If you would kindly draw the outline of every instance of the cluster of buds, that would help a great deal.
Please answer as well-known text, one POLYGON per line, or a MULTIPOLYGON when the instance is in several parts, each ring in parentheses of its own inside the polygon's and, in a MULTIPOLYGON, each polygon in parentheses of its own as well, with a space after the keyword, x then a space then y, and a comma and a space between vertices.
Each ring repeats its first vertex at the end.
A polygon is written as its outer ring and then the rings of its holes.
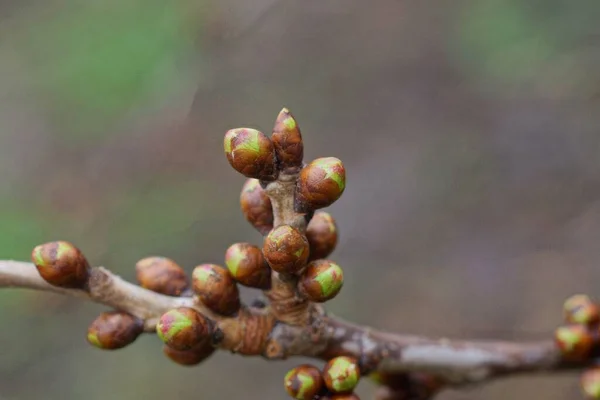
POLYGON ((284 385, 287 392, 293 399, 302 400, 357 400, 360 398, 353 392, 359 381, 361 375, 357 360, 349 357, 339 356, 328 361, 322 371, 316 367, 311 365, 305 364, 298 366, 289 371, 285 376, 284 385))
MULTIPOLYGON (((596 359, 600 354, 600 307, 585 294, 577 294, 567 299, 563 306, 563 317, 566 324, 555 330, 554 339, 564 359, 569 362, 579 362, 596 359)), ((589 399, 600 399, 600 368, 594 368, 584 372, 581 379, 582 390, 589 399)))

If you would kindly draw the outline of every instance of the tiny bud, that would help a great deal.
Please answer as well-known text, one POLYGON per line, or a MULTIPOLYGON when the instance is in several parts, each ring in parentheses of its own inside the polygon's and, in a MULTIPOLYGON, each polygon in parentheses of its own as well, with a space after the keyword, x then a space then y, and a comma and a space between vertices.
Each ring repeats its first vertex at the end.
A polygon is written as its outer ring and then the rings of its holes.
POLYGON ((300 211, 314 210, 326 207, 334 203, 341 196, 345 189, 345 169, 342 163, 339 159, 333 157, 317 158, 301 170, 297 185, 295 198, 296 208, 300 211))
POLYGON ((190 350, 183 350, 183 351, 174 349, 166 345, 163 348, 163 353, 170 359, 174 362, 184 366, 191 366, 196 365, 202 362, 211 356, 216 350, 208 341, 195 348, 190 350))
POLYGON ((276 120, 272 135, 272 139, 281 170, 284 170, 288 168, 301 167, 303 158, 303 145, 301 133, 297 123, 291 112, 287 108, 283 108, 279 114, 276 120))
POLYGON ((263 253, 266 260, 273 270, 284 273, 294 273, 299 272, 306 263, 309 256, 309 245, 305 236, 297 229, 287 225, 283 225, 272 230, 264 241, 263 248, 263 253))
POLYGON ((245 176, 251 178, 270 181, 274 180, 277 175, 275 167, 275 153, 273 145, 270 139, 261 132, 257 130, 249 128, 240 128, 229 130, 226 134, 224 140, 224 146, 226 157, 233 168, 245 176))
POLYGON ((158 336, 165 344, 174 349, 183 351, 192 349, 196 347, 210 342, 211 335, 213 330, 213 325, 211 321, 194 309, 185 307, 180 307, 168 311, 161 316, 157 325, 156 330, 158 336))
POLYGON ((310 247, 310 256, 309 261, 322 259, 330 255, 335 248, 338 240, 338 231, 335 221, 329 213, 323 212, 316 212, 307 227, 306 234, 310 247))
POLYGON ((324 302, 333 298, 339 293, 343 285, 343 271, 338 265, 328 260, 317 260, 308 264, 307 269, 303 272, 299 282, 299 291, 303 294, 310 300, 314 302, 324 302))
POLYGON ((600 308, 586 295, 579 294, 572 296, 565 301, 563 308, 564 319, 569 323, 584 324, 589 325, 600 321, 600 308))
POLYGON ((273 220, 274 220, 271 200, 261 186, 259 181, 256 179, 248 179, 244 185, 240 197, 240 203, 243 214, 247 221, 264 236, 273 228, 273 220))
POLYGON ((86 284, 89 277, 90 267, 88 262, 80 250, 70 243, 65 241, 56 241, 36 246, 32 252, 32 260, 42 278, 52 285, 67 288, 83 288, 86 284))
POLYGON ((287 392, 292 398, 299 400, 311 400, 320 393, 323 387, 323 380, 320 371, 315 367, 311 365, 301 365, 289 371, 286 375, 284 381, 284 385, 287 392))
POLYGON ((271 270, 263 256, 261 249, 248 243, 238 243, 230 246, 226 252, 225 261, 227 268, 235 280, 246 286, 262 289, 269 289, 271 282, 271 270))
POLYGON ((171 296, 179 296, 189 285, 188 277, 183 269, 173 261, 164 257, 148 257, 141 260, 136 263, 136 277, 141 286, 155 292, 171 296))
POLYGON ((330 360, 325 366, 323 372, 324 381, 328 389, 336 393, 341 393, 350 392, 357 386, 360 376, 360 372, 356 360, 350 357, 340 356, 330 360))
POLYGON ((596 368, 585 371, 582 375, 580 383, 582 388, 582 390, 586 397, 590 399, 600 399, 600 368, 596 368))
POLYGON ((116 312, 105 312, 99 315, 92 323, 89 327, 87 333, 87 339, 89 343, 101 349, 108 350, 113 350, 122 348, 134 342, 143 331, 143 322, 139 319, 129 314, 115 311, 116 312))
POLYGON ((594 338, 592 333, 583 325, 570 325, 559 327, 555 332, 554 339, 562 354, 565 359, 573 361, 582 361, 589 357, 594 343, 594 338))
POLYGON ((193 288, 201 301, 213 311, 223 315, 231 315, 237 312, 241 306, 238 288, 230 272, 226 269, 220 266, 213 264, 203 264, 198 266, 194 269, 192 274, 193 288))

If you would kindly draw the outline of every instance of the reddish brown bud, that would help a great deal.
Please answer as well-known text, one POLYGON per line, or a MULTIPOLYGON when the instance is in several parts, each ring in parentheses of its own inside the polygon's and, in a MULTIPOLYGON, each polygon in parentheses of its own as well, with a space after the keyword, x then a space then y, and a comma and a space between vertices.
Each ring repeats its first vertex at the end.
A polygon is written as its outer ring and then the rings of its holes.
POLYGON ((231 245, 226 252, 225 258, 225 262, 229 271, 235 280, 246 286, 262 289, 269 289, 271 282, 271 270, 263 256, 261 249, 248 243, 239 243, 231 245))
POLYGON ((299 400, 311 400, 320 393, 323 388, 323 380, 320 371, 314 366, 305 364, 294 368, 287 373, 284 380, 284 385, 287 392, 292 398, 299 400))
POLYGON ((184 270, 172 260, 164 257, 148 257, 141 260, 136 263, 136 277, 141 286, 155 292, 171 296, 180 296, 183 291, 188 288, 189 284, 188 278, 184 270))
POLYGON ((266 235, 273 227, 273 220, 274 220, 271 200, 261 186, 259 181, 256 179, 248 179, 243 187, 240 198, 240 203, 243 214, 247 221, 259 231, 262 235, 266 235))
POLYGON ((230 272, 226 269, 220 266, 213 264, 203 264, 198 266, 194 269, 192 274, 193 288, 202 302, 213 311, 223 315, 231 315, 237 312, 241 306, 238 288, 230 272))
POLYGON ((354 393, 341 393, 337 394, 334 394, 328 397, 328 399, 333 400, 360 400, 360 398, 354 393))
POLYGON ((216 350, 209 342, 205 342, 205 343, 193 349, 185 351, 176 350, 166 345, 163 348, 163 353, 170 359, 174 362, 184 366, 191 366, 196 365, 202 362, 211 356, 216 350))
POLYGON ((185 307, 179 307, 179 308, 171 310, 163 314, 160 318, 156 328, 157 336, 167 345, 176 350, 184 351, 193 349, 210 342, 210 338, 213 330, 213 325, 211 321, 194 309, 185 307))
POLYGON ((343 271, 338 265, 328 260, 317 260, 308 264, 299 281, 299 288, 300 292, 313 302, 324 302, 331 299, 337 295, 343 286, 343 271))
POLYGON ((298 211, 314 210, 326 207, 332 204, 341 196, 345 189, 345 169, 342 163, 339 159, 332 157, 318 158, 303 168, 298 179, 295 197, 296 207, 298 211))
POLYGON ((272 135, 272 139, 281 171, 290 168, 301 167, 303 158, 303 145, 301 133, 297 123, 291 112, 287 108, 283 108, 279 114, 276 120, 272 135))
POLYGON ((305 236, 297 229, 287 225, 283 225, 271 231, 264 241, 263 248, 263 253, 265 258, 272 269, 278 272, 289 273, 294 273, 299 272, 306 263, 309 256, 309 245, 305 236))
POLYGON ((109 350, 120 349, 134 342, 143 331, 143 322, 139 319, 126 313, 116 312, 105 312, 99 315, 92 323, 89 327, 87 333, 87 339, 89 343, 101 349, 109 350))
POLYGON ((351 393, 358 383, 360 376, 357 360, 353 358, 344 356, 340 356, 330 360, 325 366, 323 372, 324 381, 328 389, 335 393, 351 393))
POLYGON ((567 326, 563 326, 556 329, 554 337, 556 345, 558 346, 564 358, 571 361, 581 361, 586 359, 590 356, 594 343, 594 336, 584 325, 569 325, 567 326))
POLYGON ((309 261, 322 259, 330 255, 335 248, 338 240, 338 230, 335 221, 332 216, 328 213, 320 211, 314 214, 314 215, 307 227, 306 235, 310 246, 310 254, 309 261))
POLYGON ((583 372, 580 383, 584 394, 587 398, 592 399, 600 399, 600 368, 594 368, 583 372))
POLYGON ((56 241, 36 246, 32 252, 32 260, 42 278, 52 285, 67 288, 83 288, 86 284, 89 277, 90 267, 88 262, 80 250, 70 243, 65 241, 56 241))
POLYGON ((591 325, 600 321, 600 308, 586 295, 579 294, 570 297, 564 302, 563 313, 566 322, 570 323, 591 325))
POLYGON ((227 131, 224 140, 224 147, 226 156, 232 167, 246 177, 269 181, 274 180, 277 176, 277 172, 275 168, 275 152, 272 141, 261 132, 257 130, 249 128, 238 128, 227 131))

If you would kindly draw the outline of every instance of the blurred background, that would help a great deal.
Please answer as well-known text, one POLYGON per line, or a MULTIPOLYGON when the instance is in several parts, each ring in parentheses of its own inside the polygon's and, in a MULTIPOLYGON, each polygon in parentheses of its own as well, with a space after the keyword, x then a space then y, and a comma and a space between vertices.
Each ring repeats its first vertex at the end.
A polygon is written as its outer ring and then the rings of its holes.
MULTIPOLYGON (((296 115, 304 136, 307 161, 320 156, 339 156, 346 164, 348 183, 344 197, 329 209, 338 222, 342 237, 334 257, 347 271, 346 287, 327 308, 345 318, 383 329, 432 336, 533 340, 548 337, 560 320, 561 301, 577 291, 598 295, 600 214, 600 9, 598 1, 520 0, 381 0, 377 1, 205 0, 0 0, 0 258, 27 260, 36 243, 61 239, 75 242, 95 265, 105 265, 131 281, 136 260, 151 255, 170 256, 189 271, 200 262, 222 263, 225 249, 235 241, 262 241, 239 212, 239 191, 244 179, 230 168, 222 152, 222 134, 231 127, 250 126, 268 132, 283 105, 296 115)), ((84 331, 102 307, 24 290, 1 290, 0 295, 0 400, 59 399, 284 399, 282 379, 286 369, 300 360, 273 363, 221 353, 194 369, 177 366, 163 356, 158 339, 147 334, 125 350, 105 353, 86 344, 84 331)), ((576 375, 509 379, 464 391, 446 392, 440 399, 579 399, 576 375)), ((366 400, 373 387, 364 381, 358 391, 366 400)))

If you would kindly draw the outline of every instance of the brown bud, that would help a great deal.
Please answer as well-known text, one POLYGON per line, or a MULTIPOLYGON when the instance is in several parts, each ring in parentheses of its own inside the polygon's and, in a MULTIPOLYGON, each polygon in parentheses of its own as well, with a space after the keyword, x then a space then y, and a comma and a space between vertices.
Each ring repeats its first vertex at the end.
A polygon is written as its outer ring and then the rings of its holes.
POLYGON ((586 295, 580 294, 569 297, 564 303, 563 314, 566 322, 570 323, 591 325, 600 321, 600 308, 586 295))
POLYGON ((208 342, 206 342, 201 345, 193 349, 181 351, 182 350, 176 350, 166 345, 163 348, 163 353, 170 359, 174 362, 186 366, 191 366, 196 365, 202 362, 211 356, 217 349, 208 342))
POLYGON ((269 181, 274 180, 277 176, 277 172, 275 168, 275 152, 272 141, 261 132, 257 130, 249 128, 238 128, 227 131, 224 140, 224 147, 226 156, 232 167, 246 177, 269 181))
POLYGON ((311 365, 304 364, 294 368, 287 373, 284 380, 284 385, 287 392, 292 398, 299 400, 311 400, 320 393, 323 388, 323 380, 319 369, 311 365))
POLYGON ((273 270, 284 273, 294 273, 299 272, 306 263, 309 256, 309 245, 305 236, 298 230, 288 225, 283 225, 273 229, 265 239, 263 246, 263 253, 266 260, 273 270))
POLYGON ((83 288, 87 283, 90 272, 90 267, 88 262, 80 250, 70 243, 65 241, 56 241, 36 246, 32 252, 32 260, 42 278, 52 285, 67 288, 83 288))
POLYGON ((580 382, 583 392, 586 397, 590 399, 600 399, 600 368, 593 368, 583 372, 580 382))
POLYGON ((271 270, 263 256, 261 249, 248 243, 236 243, 229 247, 225 256, 225 262, 229 271, 235 280, 246 286, 262 289, 269 289, 271 282, 271 270))
POLYGON ((338 240, 338 230, 335 221, 332 216, 328 213, 320 211, 314 214, 307 227, 306 234, 310 247, 310 256, 309 261, 322 259, 330 255, 335 248, 338 240))
POLYGON ((335 393, 351 393, 358 383, 360 376, 357 360, 353 358, 344 356, 340 356, 332 359, 325 365, 323 372, 324 381, 328 389, 335 393))
POLYGON ((586 359, 590 356, 594 343, 594 336, 584 325, 569 325, 560 327, 555 332, 554 339, 564 358, 571 361, 581 361, 586 359))
POLYGON ((229 316, 237 312, 241 306, 238 288, 230 272, 226 269, 220 266, 213 264, 203 264, 198 266, 194 269, 192 274, 193 288, 202 302, 204 304, 212 310, 220 314, 229 316))
POLYGON ((276 120, 272 135, 272 139, 281 170, 289 168, 301 167, 303 158, 303 145, 301 133, 297 123, 291 112, 287 108, 283 108, 279 114, 276 120))
POLYGON ((190 350, 210 342, 210 340, 213 330, 213 323, 207 318, 194 309, 185 307, 180 307, 168 311, 161 316, 156 327, 157 334, 164 343, 173 349, 183 351, 190 350))
POLYGON ((184 270, 172 260, 164 257, 148 257, 141 260, 136 263, 136 277, 141 286, 155 292, 171 296, 180 296, 183 291, 188 288, 189 284, 188 278, 184 270))
POLYGON ((341 196, 345 189, 345 169, 342 163, 339 159, 332 157, 325 157, 316 159, 303 168, 298 179, 295 197, 295 206, 298 211, 314 210, 326 207, 332 204, 341 196))
POLYGON ((328 260, 317 260, 308 264, 299 281, 299 288, 300 292, 313 302, 324 302, 333 298, 339 293, 343 285, 343 271, 338 265, 328 260))
POLYGON ((327 397, 331 400, 360 400, 360 398, 354 393, 340 393, 336 394, 333 394, 329 397, 327 397))
POLYGON ((256 229, 263 235, 266 235, 273 227, 273 220, 274 220, 271 200, 261 186, 259 181, 256 179, 248 179, 244 185, 241 192, 240 201, 241 208, 245 218, 256 229))
POLYGON ((89 343, 101 349, 109 350, 120 349, 134 342, 143 331, 143 322, 139 319, 129 314, 115 311, 116 312, 105 312, 99 315, 92 323, 89 327, 87 333, 87 339, 89 343))

